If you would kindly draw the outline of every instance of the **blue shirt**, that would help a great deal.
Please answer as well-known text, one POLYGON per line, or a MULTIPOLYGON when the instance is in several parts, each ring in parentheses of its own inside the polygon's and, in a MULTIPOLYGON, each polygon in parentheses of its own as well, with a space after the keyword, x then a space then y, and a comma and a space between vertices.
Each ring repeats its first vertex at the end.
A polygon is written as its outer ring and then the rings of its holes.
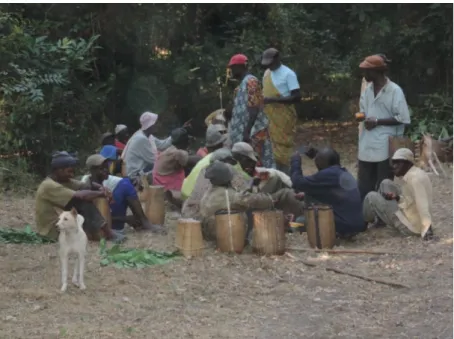
POLYGON ((271 79, 275 87, 278 91, 282 97, 288 97, 291 95, 291 91, 295 90, 300 89, 300 86, 297 77, 296 73, 288 67, 282 64, 280 67, 272 71, 270 70, 271 75, 271 79))
POLYGON ((344 168, 339 166, 332 166, 319 171, 315 174, 310 176, 303 176, 301 168, 301 159, 299 156, 291 158, 291 177, 293 188, 299 191, 301 191, 317 200, 321 203, 332 206, 334 215, 336 228, 336 232, 340 234, 359 232, 365 231, 365 224, 362 212, 362 204, 357 183, 353 176, 344 168))

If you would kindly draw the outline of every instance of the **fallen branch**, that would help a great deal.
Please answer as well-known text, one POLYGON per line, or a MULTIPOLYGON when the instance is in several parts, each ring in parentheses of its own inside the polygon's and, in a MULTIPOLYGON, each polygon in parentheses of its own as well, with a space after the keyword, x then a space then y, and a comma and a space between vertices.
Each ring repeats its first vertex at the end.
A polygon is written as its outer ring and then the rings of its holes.
MULTIPOLYGON (((323 268, 327 271, 331 271, 340 274, 347 275, 371 282, 374 282, 387 285, 398 288, 410 288, 409 286, 396 282, 393 281, 376 278, 369 277, 354 273, 344 271, 336 268, 329 267, 325 267, 323 268)), ((315 263, 303 260, 295 257, 289 253, 286 253, 287 256, 292 259, 302 263, 307 266, 312 267, 316 267, 317 265, 315 263)))
POLYGON ((361 279, 368 281, 374 282, 391 286, 399 288, 410 288, 409 286, 401 284, 401 283, 391 281, 383 279, 375 278, 370 277, 344 271, 343 271, 339 269, 330 267, 326 267, 325 270, 327 271, 331 271, 340 274, 347 275, 361 279))
POLYGON ((291 251, 312 252, 320 253, 339 254, 362 254, 383 255, 397 255, 402 253, 396 252, 377 251, 363 250, 356 250, 352 249, 348 250, 336 249, 338 250, 326 249, 322 249, 302 248, 287 248, 287 250, 291 251))

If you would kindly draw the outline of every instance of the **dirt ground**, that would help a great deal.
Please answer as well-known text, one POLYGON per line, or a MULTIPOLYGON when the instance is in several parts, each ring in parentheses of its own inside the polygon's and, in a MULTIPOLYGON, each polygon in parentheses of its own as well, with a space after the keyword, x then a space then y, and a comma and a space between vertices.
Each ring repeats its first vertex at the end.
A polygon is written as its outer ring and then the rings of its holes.
MULTIPOLYGON (((0 245, 0 338, 170 338, 311 338, 318 339, 341 338, 408 338, 443 339, 452 338, 452 279, 453 205, 451 168, 449 178, 431 176, 434 187, 434 230, 438 239, 426 242, 416 237, 404 238, 385 228, 369 230, 352 241, 341 243, 336 249, 363 249, 395 252, 387 255, 351 254, 331 255, 300 251, 289 251, 295 258, 314 261, 318 267, 309 267, 287 256, 268 258, 249 253, 233 256, 216 253, 208 247, 202 257, 188 260, 182 258, 165 265, 136 270, 99 266, 98 244, 90 244, 87 257, 86 278, 87 291, 81 291, 69 284, 67 294, 60 294, 60 272, 56 245, 0 245), (401 289, 324 270, 327 266, 358 274, 394 281, 409 286, 401 289)), ((33 223, 34 202, 32 196, 18 198, 12 195, 0 199, 1 226, 20 227, 33 223)), ((168 235, 164 236, 130 232, 125 246, 173 250, 177 212, 168 212, 167 217, 168 235)), ((329 140, 330 132, 320 142, 333 142, 341 151, 345 165, 354 173, 355 142, 341 136, 342 142, 329 140)), ((309 248, 305 235, 288 235, 288 247, 309 248)), ((309 173, 315 170, 306 158, 302 167, 309 173)), ((352 126, 339 128, 343 134, 348 128, 354 136, 352 126)))

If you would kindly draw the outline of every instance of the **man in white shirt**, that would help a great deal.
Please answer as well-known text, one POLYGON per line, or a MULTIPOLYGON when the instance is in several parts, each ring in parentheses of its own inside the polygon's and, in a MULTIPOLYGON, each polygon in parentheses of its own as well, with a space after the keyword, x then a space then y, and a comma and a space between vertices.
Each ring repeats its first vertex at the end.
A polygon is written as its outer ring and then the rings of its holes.
POLYGON ((361 96, 360 103, 360 111, 365 113, 365 120, 359 136, 358 155, 358 184, 362 199, 371 191, 375 191, 381 182, 385 179, 392 179, 393 177, 389 161, 389 136, 403 136, 405 125, 410 124, 410 114, 404 94, 401 88, 384 75, 387 69, 386 57, 378 55, 368 56, 359 66, 364 73, 365 80, 369 83, 361 96))
POLYGON ((377 218, 387 225, 395 228, 401 233, 405 235, 420 235, 423 239, 427 240, 433 235, 432 226, 432 217, 431 213, 432 205, 432 185, 427 173, 414 165, 414 156, 411 150, 404 148, 396 150, 392 158, 392 165, 394 174, 399 179, 399 183, 386 179, 380 184, 379 192, 372 192, 368 193, 363 202, 363 211, 365 222, 375 222, 377 218))

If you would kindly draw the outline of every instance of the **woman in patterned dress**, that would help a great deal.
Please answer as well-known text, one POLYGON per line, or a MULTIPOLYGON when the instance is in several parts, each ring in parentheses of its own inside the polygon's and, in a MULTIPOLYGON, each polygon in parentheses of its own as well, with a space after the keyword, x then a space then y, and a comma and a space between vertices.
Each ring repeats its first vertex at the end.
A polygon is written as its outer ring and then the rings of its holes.
POLYGON ((233 107, 231 114, 231 120, 229 126, 229 134, 232 145, 242 141, 249 143, 257 154, 259 159, 259 165, 268 168, 275 168, 272 148, 268 132, 268 120, 263 111, 263 96, 259 80, 254 76, 248 73, 247 60, 247 56, 238 53, 231 58, 228 66, 231 70, 233 77, 239 81, 239 86, 235 89, 233 107))

